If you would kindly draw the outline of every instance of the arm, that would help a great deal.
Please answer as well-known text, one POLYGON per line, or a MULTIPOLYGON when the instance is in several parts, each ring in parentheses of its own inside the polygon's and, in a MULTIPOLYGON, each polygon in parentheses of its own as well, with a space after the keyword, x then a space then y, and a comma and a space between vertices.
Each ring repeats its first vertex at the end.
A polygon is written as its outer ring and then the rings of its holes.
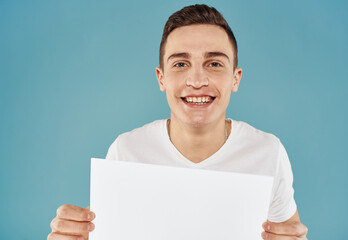
POLYGON ((265 232, 262 233, 262 237, 263 239, 274 240, 287 240, 294 239, 303 240, 307 240, 306 236, 308 231, 307 227, 303 224, 301 223, 298 212, 297 210, 294 215, 291 218, 284 222, 279 223, 275 223, 267 221, 263 225, 265 232))

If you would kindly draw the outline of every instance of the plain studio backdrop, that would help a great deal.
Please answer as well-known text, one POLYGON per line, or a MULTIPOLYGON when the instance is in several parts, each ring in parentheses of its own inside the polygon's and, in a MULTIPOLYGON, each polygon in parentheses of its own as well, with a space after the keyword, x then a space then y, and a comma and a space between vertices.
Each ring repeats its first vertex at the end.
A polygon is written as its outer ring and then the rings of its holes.
MULTIPOLYGON (((69 1, 12 1, 0 0, 0 159, 0 239, 45 239, 50 230, 50 222, 54 217, 58 206, 68 203, 85 207, 89 205, 90 157, 104 158, 109 146, 120 133, 134 129, 154 120, 169 117, 169 110, 164 93, 160 92, 155 76, 162 30, 169 15, 185 6, 197 3, 192 1, 69 1)), ((227 117, 248 122, 258 129, 275 134, 283 143, 289 155, 294 175, 295 196, 301 219, 309 228, 308 238, 317 240, 336 239, 346 239, 348 200, 347 122, 348 54, 348 5, 347 1, 270 1, 215 0, 201 2, 215 7, 222 13, 235 33, 239 47, 239 64, 244 70, 239 91, 232 95, 227 117)))

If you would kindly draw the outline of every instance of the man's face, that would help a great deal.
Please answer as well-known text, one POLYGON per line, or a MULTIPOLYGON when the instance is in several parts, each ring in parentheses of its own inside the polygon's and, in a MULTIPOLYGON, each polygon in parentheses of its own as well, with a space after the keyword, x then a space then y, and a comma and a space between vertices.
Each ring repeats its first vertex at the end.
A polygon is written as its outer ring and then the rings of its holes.
POLYGON ((218 26, 214 25, 190 25, 175 29, 167 38, 163 59, 163 69, 157 67, 156 70, 157 77, 161 91, 165 91, 171 111, 171 118, 181 122, 197 126, 202 126, 215 123, 220 120, 225 118, 225 114, 230 98, 230 94, 237 91, 242 72, 240 68, 233 69, 233 48, 226 32, 218 26))

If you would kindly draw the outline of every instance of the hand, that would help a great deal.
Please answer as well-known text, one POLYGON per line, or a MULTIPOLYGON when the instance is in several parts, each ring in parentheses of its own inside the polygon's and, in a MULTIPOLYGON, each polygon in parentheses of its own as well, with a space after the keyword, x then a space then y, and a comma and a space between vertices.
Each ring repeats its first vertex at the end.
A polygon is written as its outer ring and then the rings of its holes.
POLYGON ((95 214, 89 210, 89 207, 83 208, 76 206, 67 204, 60 206, 57 210, 57 216, 52 220, 51 225, 52 232, 48 235, 47 240, 88 240, 89 236, 89 232, 93 231, 95 227, 91 221, 95 218, 95 214))
POLYGON ((298 221, 285 222, 279 223, 275 223, 267 221, 262 225, 265 231, 261 234, 263 239, 272 240, 307 240, 306 236, 308 231, 307 227, 300 222, 298 221))

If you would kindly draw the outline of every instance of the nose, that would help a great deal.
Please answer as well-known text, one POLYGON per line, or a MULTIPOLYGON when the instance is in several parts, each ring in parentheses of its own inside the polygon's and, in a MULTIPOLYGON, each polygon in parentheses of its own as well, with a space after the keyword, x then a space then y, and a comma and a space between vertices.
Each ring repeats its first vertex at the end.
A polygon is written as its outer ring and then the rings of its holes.
POLYGON ((196 66, 198 67, 193 67, 191 68, 188 77, 187 75, 186 84, 187 86, 191 86, 194 88, 200 88, 204 86, 208 86, 209 82, 208 76, 205 73, 203 68, 196 66))

